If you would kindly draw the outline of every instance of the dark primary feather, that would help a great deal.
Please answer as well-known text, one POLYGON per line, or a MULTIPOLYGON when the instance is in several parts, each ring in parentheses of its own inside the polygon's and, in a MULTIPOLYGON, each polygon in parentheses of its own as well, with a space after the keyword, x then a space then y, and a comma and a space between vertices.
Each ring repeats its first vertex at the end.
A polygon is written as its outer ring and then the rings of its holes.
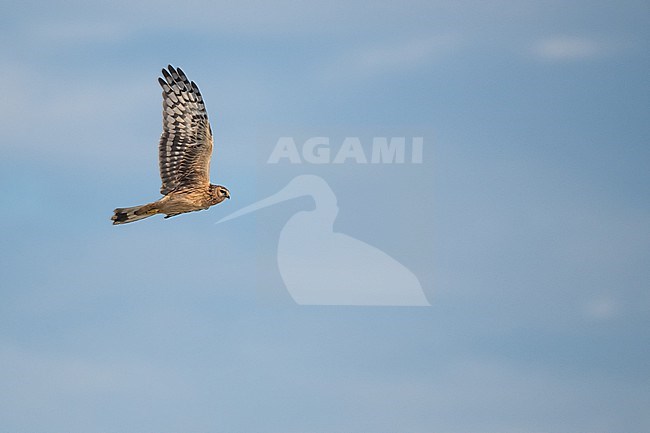
POLYGON ((209 170, 212 151, 212 135, 204 103, 199 90, 194 82, 190 82, 180 68, 176 69, 169 65, 167 69, 162 70, 164 79, 159 77, 159 82, 163 90, 163 130, 159 145, 159 166, 162 183, 161 192, 164 196, 171 191, 209 185, 209 170))

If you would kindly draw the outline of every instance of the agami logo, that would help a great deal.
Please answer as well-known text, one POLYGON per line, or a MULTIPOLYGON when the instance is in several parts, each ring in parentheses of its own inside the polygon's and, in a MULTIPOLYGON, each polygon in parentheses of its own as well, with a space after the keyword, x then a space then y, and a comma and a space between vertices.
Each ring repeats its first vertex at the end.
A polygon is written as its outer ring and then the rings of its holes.
POLYGON ((313 175, 301 175, 292 179, 284 188, 272 195, 237 211, 218 222, 225 222, 282 202, 302 196, 311 196, 315 204, 314 210, 297 212, 286 223, 280 232, 277 250, 277 261, 280 274, 289 293, 298 305, 360 305, 393 306, 430 306, 418 278, 406 267, 386 253, 375 247, 346 234, 334 232, 333 225, 338 213, 337 197, 323 178, 313 175))
POLYGON ((402 164, 406 163, 421 164, 423 160, 423 137, 412 137, 408 147, 406 137, 374 137, 370 146, 366 144, 365 149, 359 137, 346 137, 337 148, 333 146, 330 139, 326 137, 311 137, 302 144, 300 151, 293 137, 280 137, 267 161, 268 165, 283 162, 294 164, 308 163, 313 164, 341 164, 345 163, 368 164, 402 164))

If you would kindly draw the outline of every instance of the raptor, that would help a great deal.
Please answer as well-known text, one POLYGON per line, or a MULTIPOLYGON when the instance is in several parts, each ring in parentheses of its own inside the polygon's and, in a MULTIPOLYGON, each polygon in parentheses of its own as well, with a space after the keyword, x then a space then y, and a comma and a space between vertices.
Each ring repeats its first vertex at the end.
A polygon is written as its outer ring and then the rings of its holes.
POLYGON ((230 198, 230 192, 225 186, 210 184, 210 164, 213 148, 213 137, 203 99, 197 85, 188 79, 183 70, 170 66, 162 71, 163 77, 158 79, 163 91, 163 130, 159 143, 159 166, 162 183, 160 191, 164 197, 154 202, 139 206, 115 209, 111 219, 115 225, 133 222, 158 214, 164 214, 166 218, 194 211, 204 210, 225 200, 230 198))

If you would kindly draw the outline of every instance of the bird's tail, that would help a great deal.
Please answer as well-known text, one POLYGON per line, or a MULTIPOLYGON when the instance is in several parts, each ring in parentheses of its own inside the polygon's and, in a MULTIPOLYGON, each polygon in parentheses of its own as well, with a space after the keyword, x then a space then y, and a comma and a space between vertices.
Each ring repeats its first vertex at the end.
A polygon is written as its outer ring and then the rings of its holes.
POLYGON ((157 206, 157 202, 144 205, 126 208, 118 208, 114 210, 114 214, 111 218, 113 225, 125 224, 147 218, 161 212, 160 211, 157 206))

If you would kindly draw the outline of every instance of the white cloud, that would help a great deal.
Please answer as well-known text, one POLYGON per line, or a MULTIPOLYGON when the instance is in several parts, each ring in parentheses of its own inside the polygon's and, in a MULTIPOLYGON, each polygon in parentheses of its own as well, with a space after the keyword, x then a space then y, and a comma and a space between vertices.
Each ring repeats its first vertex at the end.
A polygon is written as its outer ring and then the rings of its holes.
MULTIPOLYGON (((148 76, 124 67, 114 71, 100 71, 97 76, 90 74, 82 75, 73 70, 55 72, 39 68, 24 62, 5 62, 5 79, 0 81, 0 89, 5 103, 0 106, 0 115, 4 119, 3 139, 0 143, 0 149, 7 153, 24 155, 29 154, 35 157, 71 161, 93 161, 113 154, 115 158, 124 159, 120 155, 126 148, 131 153, 138 150, 149 151, 155 147, 146 148, 133 147, 132 143, 136 138, 129 133, 138 121, 148 115, 151 119, 157 119, 159 111, 156 100, 159 94, 153 73, 148 76)), ((152 124, 153 133, 151 140, 155 143, 158 125, 152 124)))
POLYGON ((430 59, 439 53, 444 52, 455 46, 458 39, 448 35, 446 35, 413 40, 400 44, 372 48, 360 53, 359 60, 360 65, 370 69, 401 68, 407 68, 415 66, 430 59))
POLYGON ((606 296, 599 296, 588 301, 584 306, 584 313, 588 318, 596 320, 607 320, 616 317, 621 312, 620 304, 613 298, 606 296))
POLYGON ((542 39, 535 44, 533 48, 533 54, 540 59, 554 61, 565 61, 586 59, 598 57, 605 53, 605 48, 602 43, 599 43, 594 40, 582 37, 562 36, 555 36, 542 39))
POLYGON ((58 46, 61 44, 87 44, 118 41, 124 39, 128 36, 128 30, 122 25, 113 21, 98 21, 92 22, 79 20, 70 22, 56 21, 50 21, 43 23, 37 23, 26 29, 27 34, 33 39, 33 43, 40 46, 58 46))
POLYGON ((416 68, 441 56, 460 46, 461 40, 459 35, 447 34, 417 38, 394 43, 357 49, 347 53, 333 62, 325 71, 325 78, 359 76, 368 76, 378 74, 409 70, 416 68))

